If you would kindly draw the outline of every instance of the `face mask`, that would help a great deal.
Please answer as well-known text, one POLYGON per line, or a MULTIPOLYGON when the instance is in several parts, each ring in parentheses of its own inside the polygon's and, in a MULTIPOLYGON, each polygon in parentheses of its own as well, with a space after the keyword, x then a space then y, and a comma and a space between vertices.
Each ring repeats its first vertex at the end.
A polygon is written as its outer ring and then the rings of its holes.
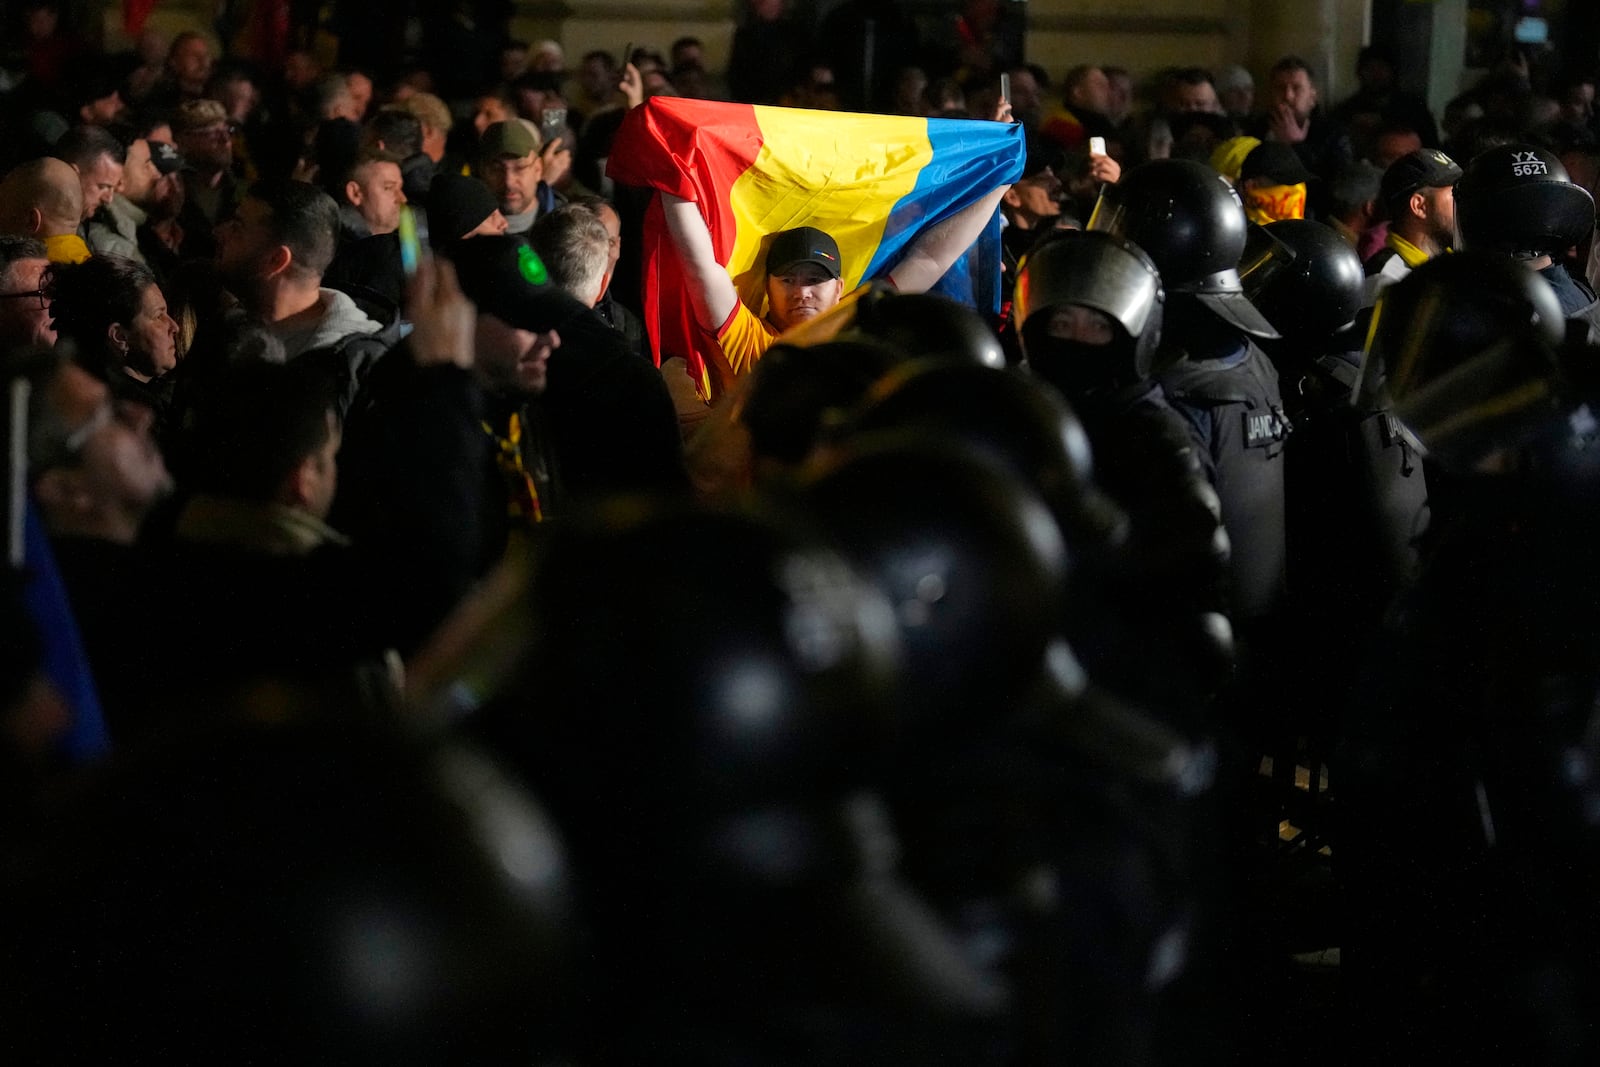
POLYGON ((1291 219, 1301 219, 1305 217, 1307 187, 1303 182, 1292 185, 1278 185, 1245 189, 1241 194, 1245 209, 1250 221, 1263 225, 1276 221, 1291 219))
POLYGON ((1028 364, 1037 376, 1053 385, 1070 400, 1081 401, 1127 384, 1131 379, 1131 365, 1120 344, 1099 345, 1045 336, 1028 344, 1028 364))

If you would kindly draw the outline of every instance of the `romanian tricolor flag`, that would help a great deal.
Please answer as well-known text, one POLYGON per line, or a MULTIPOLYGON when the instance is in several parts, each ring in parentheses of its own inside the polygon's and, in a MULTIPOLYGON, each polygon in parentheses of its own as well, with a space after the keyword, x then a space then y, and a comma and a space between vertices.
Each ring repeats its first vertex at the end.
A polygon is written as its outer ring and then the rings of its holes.
MULTIPOLYGON (((870 115, 656 97, 627 114, 612 148, 606 173, 617 182, 663 190, 698 204, 710 231, 715 255, 727 268, 745 304, 760 315, 765 313, 765 252, 773 234, 807 224, 829 233, 840 247, 846 291, 889 272, 909 243, 927 227, 951 216, 989 192, 1020 177, 1025 155, 1021 126, 985 121, 870 115)), ((683 275, 657 199, 647 212, 643 241, 644 317, 658 360, 682 355, 693 378, 707 396, 706 358, 715 342, 696 326, 683 275)), ((999 214, 992 225, 934 289, 981 310, 998 310, 1000 297, 999 214)))

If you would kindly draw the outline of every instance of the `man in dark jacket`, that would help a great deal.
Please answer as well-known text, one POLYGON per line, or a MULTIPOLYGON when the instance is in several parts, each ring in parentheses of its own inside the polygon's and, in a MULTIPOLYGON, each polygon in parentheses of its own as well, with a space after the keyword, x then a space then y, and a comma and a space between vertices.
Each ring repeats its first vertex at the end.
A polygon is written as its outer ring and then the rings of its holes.
MULTIPOLYGON (((477 306, 477 372, 489 398, 491 434, 505 461, 501 466, 521 496, 527 487, 519 473, 530 474, 539 516, 548 517, 577 502, 619 492, 682 492, 688 485, 675 411, 659 373, 627 348, 625 338, 579 301, 549 284, 542 263, 532 249, 510 236, 486 236, 459 243, 451 252, 464 290, 477 306)), ((513 499, 526 518, 533 518, 534 501, 513 499)))

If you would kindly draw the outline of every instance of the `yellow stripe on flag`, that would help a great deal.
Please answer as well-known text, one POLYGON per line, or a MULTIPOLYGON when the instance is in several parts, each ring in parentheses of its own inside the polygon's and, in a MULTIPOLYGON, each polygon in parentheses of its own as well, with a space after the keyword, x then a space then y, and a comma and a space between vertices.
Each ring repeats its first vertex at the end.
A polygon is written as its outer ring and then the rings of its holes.
POLYGON ((843 115, 839 113, 758 106, 754 110, 763 141, 756 162, 735 181, 728 197, 737 222, 736 240, 727 266, 746 305, 765 313, 765 250, 774 234, 806 224, 826 231, 839 244, 846 292, 860 282, 878 247, 893 209, 915 188, 919 172, 933 160, 925 120, 893 116, 843 115))

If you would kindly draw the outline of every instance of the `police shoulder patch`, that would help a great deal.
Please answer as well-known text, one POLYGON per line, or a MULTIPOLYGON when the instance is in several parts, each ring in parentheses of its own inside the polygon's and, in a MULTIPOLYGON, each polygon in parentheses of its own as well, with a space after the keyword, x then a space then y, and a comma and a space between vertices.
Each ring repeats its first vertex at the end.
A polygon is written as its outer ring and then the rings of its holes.
POLYGON ((1267 447, 1282 441, 1286 436, 1286 425, 1276 412, 1270 411, 1260 412, 1248 411, 1243 414, 1244 436, 1245 448, 1267 447))

